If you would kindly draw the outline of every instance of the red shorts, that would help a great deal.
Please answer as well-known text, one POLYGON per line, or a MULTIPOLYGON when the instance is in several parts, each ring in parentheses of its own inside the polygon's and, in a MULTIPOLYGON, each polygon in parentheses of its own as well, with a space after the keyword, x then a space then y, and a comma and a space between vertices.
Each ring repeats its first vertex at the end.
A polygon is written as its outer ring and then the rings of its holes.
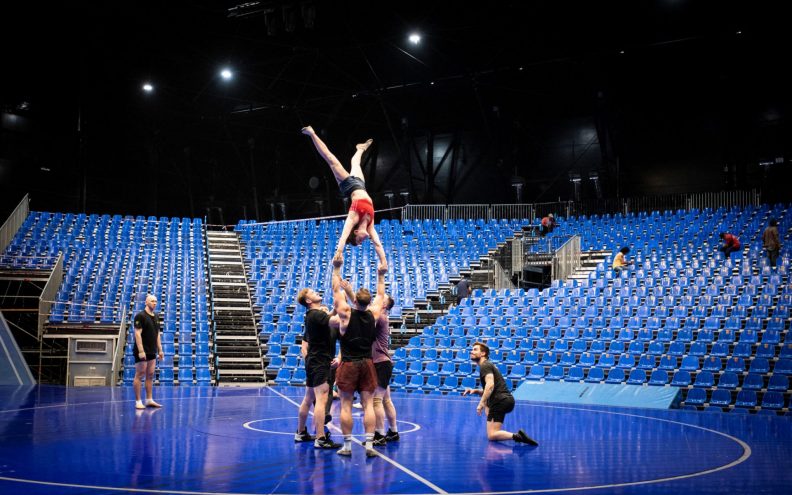
POLYGON ((367 199, 360 199, 352 201, 350 211, 355 211, 361 218, 366 215, 369 215, 371 219, 369 223, 374 223, 374 209, 371 200, 367 199))
POLYGON ((364 359, 356 361, 342 361, 337 370, 336 376, 336 380, 339 390, 347 393, 358 392, 374 392, 377 384, 377 379, 375 367, 371 359, 364 359))

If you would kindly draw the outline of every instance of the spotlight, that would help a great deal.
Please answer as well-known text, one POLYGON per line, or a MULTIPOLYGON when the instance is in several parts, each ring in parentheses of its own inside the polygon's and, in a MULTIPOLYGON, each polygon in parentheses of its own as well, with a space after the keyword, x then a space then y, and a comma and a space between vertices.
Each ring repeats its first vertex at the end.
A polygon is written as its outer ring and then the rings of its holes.
POLYGON ((152 84, 148 83, 144 83, 142 87, 143 91, 150 93, 152 92, 154 88, 152 84))
POLYGON ((408 38, 410 42, 416 45, 420 43, 421 39, 421 37, 419 34, 415 33, 411 34, 410 34, 409 38, 408 38))
POLYGON ((223 79, 228 80, 232 79, 233 75, 233 73, 230 69, 226 68, 224 70, 223 68, 220 74, 223 79))

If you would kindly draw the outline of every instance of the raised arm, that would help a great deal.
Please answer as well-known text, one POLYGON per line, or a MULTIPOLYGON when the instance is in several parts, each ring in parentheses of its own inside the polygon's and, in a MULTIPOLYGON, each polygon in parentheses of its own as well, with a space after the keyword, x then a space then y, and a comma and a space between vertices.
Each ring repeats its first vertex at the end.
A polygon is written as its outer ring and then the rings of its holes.
POLYGON ((354 211, 349 211, 343 227, 342 232, 339 238, 337 245, 335 254, 337 255, 343 252, 344 247, 346 243, 347 239, 357 224, 359 220, 359 214, 354 211))
POLYGON ((387 270, 388 265, 385 252, 378 234, 373 221, 369 225, 367 230, 371 241, 374 247, 379 260, 380 265, 384 266, 387 270))
POLYGON ((343 263, 343 257, 337 254, 333 259, 332 290, 333 290, 334 308, 339 325, 339 332, 341 336, 345 334, 350 315, 350 307, 346 300, 346 294, 341 284, 341 276, 340 269, 343 263))
POLYGON ((356 296, 354 292, 350 283, 346 280, 342 279, 340 283, 346 295, 349 302, 356 303, 356 296))
POLYGON ((373 301, 369 308, 375 318, 378 319, 382 313, 385 296, 385 273, 387 273, 387 267, 380 265, 378 268, 377 291, 373 301))

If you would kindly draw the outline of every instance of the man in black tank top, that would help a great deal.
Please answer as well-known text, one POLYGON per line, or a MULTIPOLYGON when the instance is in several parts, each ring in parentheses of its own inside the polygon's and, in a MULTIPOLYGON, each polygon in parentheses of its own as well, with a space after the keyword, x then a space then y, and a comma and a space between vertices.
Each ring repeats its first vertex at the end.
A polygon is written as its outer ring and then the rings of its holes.
POLYGON ((336 332, 330 328, 331 317, 326 307, 322 305, 322 296, 312 289, 304 288, 298 293, 297 302, 307 308, 304 323, 305 330, 301 348, 301 352, 305 361, 306 377, 306 386, 304 398, 300 407, 298 415, 298 427, 295 436, 295 442, 314 441, 314 447, 325 449, 338 448, 342 446, 331 441, 325 431, 324 425, 327 421, 328 398, 330 387, 328 383, 336 346, 336 332), (311 436, 307 431, 306 424, 311 404, 314 404, 314 422, 316 437, 311 436), (320 420, 325 417, 325 421, 320 420))
POLYGON ((480 379, 483 389, 474 389, 466 388, 462 395, 478 394, 482 396, 477 406, 477 412, 480 416, 482 411, 486 411, 487 419, 487 436, 490 441, 512 440, 534 446, 538 446, 537 442, 531 438, 520 428, 517 433, 511 433, 502 429, 505 416, 514 409, 515 403, 512 395, 506 386, 504 378, 498 369, 489 359, 489 347, 483 343, 477 341, 470 352, 470 358, 479 365, 480 379))
POLYGON ((338 254, 333 260, 333 274, 332 281, 334 300, 334 306, 338 319, 331 321, 331 325, 338 324, 342 361, 337 371, 336 380, 341 396, 341 426, 344 437, 344 445, 337 454, 347 456, 351 455, 351 435, 353 423, 351 410, 354 392, 359 392, 364 411, 364 423, 366 435, 365 447, 367 456, 378 456, 372 445, 375 426, 375 418, 372 397, 377 384, 375 371, 371 356, 371 347, 376 335, 375 324, 381 313, 385 290, 384 277, 388 267, 380 264, 378 272, 377 296, 372 305, 370 292, 366 289, 360 289, 356 294, 354 307, 350 307, 346 299, 346 294, 341 284, 341 268, 344 258, 338 254))

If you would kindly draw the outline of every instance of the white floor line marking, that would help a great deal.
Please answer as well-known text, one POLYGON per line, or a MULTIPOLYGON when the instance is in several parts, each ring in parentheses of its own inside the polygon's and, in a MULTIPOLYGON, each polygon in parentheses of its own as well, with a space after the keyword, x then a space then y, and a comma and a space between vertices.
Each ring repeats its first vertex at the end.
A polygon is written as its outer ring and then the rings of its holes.
MULTIPOLYGON (((447 494, 449 493, 421 476, 380 452, 375 450, 378 456, 415 479, 424 484, 436 492, 443 494, 447 494)), ((280 396, 294 405, 299 408, 300 404, 298 403, 274 389, 270 388, 271 391, 280 396)), ((353 437, 353 442, 363 447, 363 443, 353 437)), ((330 425, 336 430, 340 431, 334 425, 330 425)))
MULTIPOLYGON (((513 495, 518 494, 581 491, 659 483, 701 476, 728 469, 742 463, 752 455, 752 450, 747 443, 731 435, 697 425, 648 416, 587 408, 552 405, 547 403, 529 403, 518 400, 517 405, 555 409, 563 409, 640 418, 664 422, 698 429, 719 435, 738 443, 743 449, 743 456, 728 464, 702 471, 670 477, 630 482, 591 486, 491 492, 453 492, 449 495, 513 495)), ((231 492, 208 492, 165 490, 88 485, 40 481, 0 476, 0 481, 6 481, 39 485, 127 492, 187 495, 243 495, 231 492)), ((78 403, 68 403, 8 410, 0 410, 0 413, 61 407, 132 402, 132 399, 78 403)), ((218 398, 214 396, 196 396, 198 397, 163 398, 163 400, 179 401, 197 399, 218 398)), ((436 487, 413 472, 412 475, 439 493, 450 493, 436 487)), ((377 452, 380 457, 407 473, 411 472, 391 459, 377 452)), ((299 407, 297 403, 287 396, 270 387, 261 387, 271 391, 299 407)), ((470 402, 466 399, 446 399, 425 397, 424 400, 447 400, 453 402, 470 402)), ((268 396, 256 395, 234 395, 235 398, 260 398, 268 396)), ((358 445, 362 445, 360 441, 354 440, 358 445)), ((433 494, 411 494, 415 495, 435 495, 433 494)), ((396 398, 406 398, 397 394, 396 398)), ((333 424, 333 429, 338 430, 333 424)))

